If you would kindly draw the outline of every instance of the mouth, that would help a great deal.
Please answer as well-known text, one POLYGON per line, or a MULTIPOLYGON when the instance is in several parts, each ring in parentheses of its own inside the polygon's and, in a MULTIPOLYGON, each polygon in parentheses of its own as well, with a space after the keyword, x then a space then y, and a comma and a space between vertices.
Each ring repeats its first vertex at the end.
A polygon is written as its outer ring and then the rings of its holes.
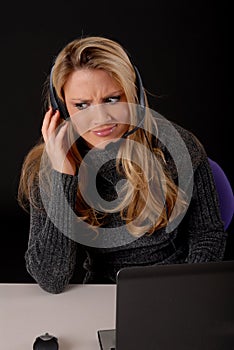
POLYGON ((97 136, 102 137, 110 135, 117 126, 117 124, 113 124, 115 125, 107 126, 106 128, 106 126, 101 128, 97 130, 92 130, 93 133, 97 136))

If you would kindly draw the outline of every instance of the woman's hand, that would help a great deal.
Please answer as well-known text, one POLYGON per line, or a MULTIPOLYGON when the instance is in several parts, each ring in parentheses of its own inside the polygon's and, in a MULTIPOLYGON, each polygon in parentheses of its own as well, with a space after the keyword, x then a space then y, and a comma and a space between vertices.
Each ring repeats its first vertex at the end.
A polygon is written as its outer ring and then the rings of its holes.
POLYGON ((43 122, 41 131, 46 145, 46 150, 51 162, 54 169, 60 172, 72 175, 75 175, 76 171, 76 166, 74 161, 69 151, 67 143, 66 136, 68 126, 68 122, 61 122, 60 115, 59 111, 53 112, 52 108, 49 108, 45 115, 43 122))

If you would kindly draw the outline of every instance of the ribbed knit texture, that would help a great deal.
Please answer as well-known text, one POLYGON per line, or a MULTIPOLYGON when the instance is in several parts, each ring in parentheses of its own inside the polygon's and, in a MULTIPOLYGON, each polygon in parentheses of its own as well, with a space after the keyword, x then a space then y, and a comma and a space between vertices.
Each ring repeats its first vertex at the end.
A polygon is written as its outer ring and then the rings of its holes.
MULTIPOLYGON (((84 246, 88 257, 83 264, 87 272, 83 283, 115 283, 118 270, 123 267, 141 265, 184 263, 194 263, 223 260, 227 235, 224 230, 220 215, 218 199, 211 170, 204 149, 193 134, 180 127, 176 126, 189 151, 194 171, 194 186, 191 201, 187 212, 181 223, 169 235, 164 228, 159 230, 150 236, 145 235, 128 244, 111 248, 99 248, 84 246)), ((75 270, 76 256, 79 252, 80 244, 73 240, 74 218, 72 214, 75 209, 76 194, 78 182, 78 176, 72 176, 52 171, 52 192, 49 198, 41 198, 38 188, 38 202, 41 207, 45 206, 46 210, 31 207, 30 220, 30 233, 28 247, 25 256, 27 270, 39 285, 45 290, 52 293, 61 293, 68 284, 75 270)), ((109 161, 106 165, 101 168, 98 174, 97 186, 101 196, 109 201, 116 199, 115 184, 123 178, 116 172, 113 161, 109 161)), ((108 148, 94 153, 90 163, 94 170, 99 166, 100 162, 104 163, 110 156, 108 148)), ((119 215, 110 214, 108 223, 108 227, 121 227, 122 223, 119 215)), ((168 163, 169 168, 173 169, 173 165, 168 163)))

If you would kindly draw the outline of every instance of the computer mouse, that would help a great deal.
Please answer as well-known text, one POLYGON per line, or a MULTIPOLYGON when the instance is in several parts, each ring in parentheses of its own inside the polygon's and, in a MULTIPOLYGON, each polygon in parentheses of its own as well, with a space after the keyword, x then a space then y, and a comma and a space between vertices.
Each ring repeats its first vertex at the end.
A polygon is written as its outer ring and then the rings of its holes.
POLYGON ((41 335, 36 338, 33 344, 33 350, 57 350, 59 349, 58 340, 55 336, 51 335, 50 334, 46 332, 44 335, 41 335))

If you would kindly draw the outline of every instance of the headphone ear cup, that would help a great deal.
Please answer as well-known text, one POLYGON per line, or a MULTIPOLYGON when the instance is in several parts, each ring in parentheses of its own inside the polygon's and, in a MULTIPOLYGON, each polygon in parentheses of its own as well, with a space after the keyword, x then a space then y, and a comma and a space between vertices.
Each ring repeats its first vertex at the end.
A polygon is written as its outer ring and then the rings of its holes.
POLYGON ((132 65, 136 75, 136 84, 138 100, 140 105, 143 109, 146 107, 146 100, 145 95, 144 88, 141 76, 138 69, 134 63, 132 59, 130 54, 127 49, 124 48, 124 50, 126 53, 132 65))
MULTIPOLYGON (((55 98, 57 103, 57 108, 55 109, 59 110, 60 114, 60 117, 64 119, 64 120, 68 120, 70 117, 70 116, 67 109, 65 102, 64 104, 63 102, 57 95, 55 90, 53 87, 53 94, 55 98)), ((52 107, 53 109, 53 106, 52 107)))
POLYGON ((136 82, 138 94, 139 103, 143 109, 146 105, 144 90, 144 89, 141 77, 139 72, 136 66, 133 64, 134 69, 136 74, 136 82))
POLYGON ((49 89, 50 97, 50 102, 53 110, 59 110, 61 118, 62 118, 65 120, 66 120, 70 118, 67 108, 65 104, 58 96, 53 85, 52 79, 53 71, 53 66, 50 73, 49 89))

